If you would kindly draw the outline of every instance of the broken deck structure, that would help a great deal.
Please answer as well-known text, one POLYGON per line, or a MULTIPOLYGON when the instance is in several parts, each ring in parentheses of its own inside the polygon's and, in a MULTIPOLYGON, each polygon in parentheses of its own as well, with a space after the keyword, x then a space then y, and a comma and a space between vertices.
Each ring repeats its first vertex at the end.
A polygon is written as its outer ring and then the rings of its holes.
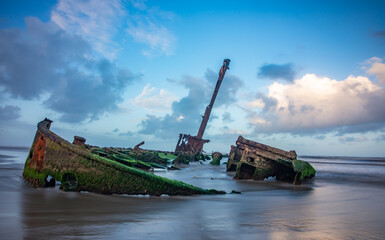
POLYGON ((176 146, 175 153, 179 154, 180 153, 189 153, 198 154, 202 153, 204 143, 210 142, 210 140, 203 139, 203 135, 207 125, 214 103, 220 87, 223 79, 227 70, 229 69, 230 59, 224 59, 223 64, 220 70, 218 79, 209 105, 206 108, 205 113, 202 120, 197 136, 192 136, 189 134, 180 134, 179 139, 176 146))
POLYGON ((269 177, 276 177, 277 180, 291 182, 294 184, 301 184, 304 179, 314 177, 316 172, 314 169, 308 162, 302 161, 297 159, 297 155, 295 151, 286 151, 246 139, 241 136, 239 136, 236 142, 236 146, 231 146, 231 150, 229 156, 227 164, 227 171, 236 171, 234 178, 239 179, 246 179, 263 180, 269 177))

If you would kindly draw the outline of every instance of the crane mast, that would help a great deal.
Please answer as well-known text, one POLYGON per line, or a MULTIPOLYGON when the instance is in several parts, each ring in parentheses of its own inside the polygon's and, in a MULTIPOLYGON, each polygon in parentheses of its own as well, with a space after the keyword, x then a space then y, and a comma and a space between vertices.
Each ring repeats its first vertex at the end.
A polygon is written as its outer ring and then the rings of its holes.
POLYGON ((198 138, 202 139, 203 135, 209 119, 211 112, 212 109, 217 95, 223 79, 227 70, 229 67, 230 59, 224 59, 223 65, 220 70, 219 75, 210 103, 206 108, 205 113, 202 120, 197 136, 198 138))
POLYGON ((223 64, 219 72, 218 80, 217 81, 211 100, 209 104, 206 108, 197 136, 192 136, 189 134, 180 134, 178 142, 174 153, 188 152, 192 152, 196 154, 202 152, 203 148, 203 144, 211 141, 203 139, 203 135, 207 125, 212 109, 220 87, 226 72, 229 68, 230 59, 224 59, 223 64))

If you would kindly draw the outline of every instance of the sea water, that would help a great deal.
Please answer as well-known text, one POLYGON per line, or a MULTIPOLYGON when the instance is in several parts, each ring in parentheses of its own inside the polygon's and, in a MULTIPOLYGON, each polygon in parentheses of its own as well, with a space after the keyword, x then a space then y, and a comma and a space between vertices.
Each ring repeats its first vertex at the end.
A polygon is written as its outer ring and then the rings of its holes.
POLYGON ((185 239, 385 239, 385 158, 326 157, 305 157, 299 158, 310 162, 317 171, 316 177, 299 186, 280 182, 270 179, 260 182, 249 180, 232 180, 233 173, 227 173, 224 163, 228 159, 222 159, 221 166, 212 166, 207 163, 194 163, 177 170, 153 173, 161 176, 179 180, 204 188, 223 190, 227 192, 238 191, 243 194, 234 194, 202 196, 167 196, 155 197, 149 196, 105 195, 83 192, 63 192, 57 188, 34 188, 23 181, 22 172, 29 149, 0 147, 0 239, 185 239))

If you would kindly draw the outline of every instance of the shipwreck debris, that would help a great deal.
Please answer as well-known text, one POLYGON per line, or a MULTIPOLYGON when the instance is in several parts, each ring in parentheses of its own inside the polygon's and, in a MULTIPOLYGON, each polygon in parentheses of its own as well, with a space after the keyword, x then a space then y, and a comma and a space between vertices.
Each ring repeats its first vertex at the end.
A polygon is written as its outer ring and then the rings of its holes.
POLYGON ((145 144, 145 142, 143 141, 138 144, 134 146, 134 150, 137 151, 142 151, 144 150, 140 148, 141 146, 145 144))
POLYGON ((97 146, 91 146, 87 145, 91 151, 91 152, 100 156, 108 158, 116 161, 128 166, 137 168, 148 171, 150 170, 153 171, 158 168, 159 169, 165 169, 174 170, 174 168, 169 168, 168 165, 171 160, 176 158, 177 156, 172 154, 171 152, 162 151, 148 150, 142 149, 136 146, 141 145, 141 143, 137 145, 132 149, 130 148, 111 147, 105 148, 107 147, 102 148, 97 146))
POLYGON ((207 156, 209 158, 208 156, 201 153, 202 154, 198 154, 191 152, 180 152, 177 157, 172 161, 172 164, 188 164, 191 162, 193 162, 203 160, 203 161, 207 160, 207 156))
POLYGON ((218 78, 211 100, 209 104, 206 108, 205 113, 202 120, 197 136, 192 136, 189 134, 180 134, 179 139, 176 146, 175 151, 176 154, 182 153, 191 152, 195 154, 199 154, 202 153, 204 143, 211 142, 208 140, 202 139, 207 124, 217 95, 223 79, 227 70, 229 69, 230 59, 224 59, 223 64, 220 70, 218 78))
POLYGON ((219 165, 220 163, 221 158, 222 160, 222 153, 218 152, 214 152, 213 154, 212 152, 212 161, 209 163, 212 165, 219 165))
POLYGON ((61 189, 68 191, 86 191, 107 194, 117 193, 118 194, 146 194, 159 196, 163 194, 174 195, 213 194, 223 194, 223 191, 202 189, 182 182, 157 176, 142 170, 122 164, 122 157, 119 162, 115 159, 103 157, 100 155, 111 156, 116 156, 119 160, 119 153, 117 149, 111 148, 99 149, 100 154, 94 154, 87 148, 68 142, 49 130, 52 120, 46 119, 38 123, 37 130, 30 152, 26 160, 23 175, 24 179, 36 187, 46 187, 51 185, 56 180, 61 182, 61 189))
POLYGON ((297 159, 297 155, 295 151, 291 151, 289 152, 276 148, 246 139, 241 136, 239 136, 236 142, 236 146, 231 146, 231 150, 229 156, 227 164, 227 171, 236 171, 234 178, 239 179, 246 179, 263 180, 269 177, 276 177, 277 180, 291 182, 294 184, 301 184, 304 179, 314 177, 316 172, 314 168, 307 162, 297 159))
POLYGON ((82 137, 78 136, 74 136, 73 144, 76 145, 83 147, 85 147, 85 145, 86 139, 82 137))

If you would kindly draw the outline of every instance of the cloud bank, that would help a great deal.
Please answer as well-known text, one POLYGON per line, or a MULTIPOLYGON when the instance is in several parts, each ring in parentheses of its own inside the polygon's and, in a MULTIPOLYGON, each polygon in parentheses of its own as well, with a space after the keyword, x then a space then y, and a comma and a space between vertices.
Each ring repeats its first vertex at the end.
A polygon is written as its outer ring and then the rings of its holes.
POLYGON ((165 26, 172 22, 175 17, 174 13, 166 11, 163 11, 156 7, 149 7, 142 1, 131 1, 132 6, 134 7, 131 11, 131 16, 127 20, 127 25, 126 32, 135 42, 145 44, 147 47, 141 50, 143 55, 150 57, 164 54, 168 56, 173 54, 175 50, 176 36, 165 26))
POLYGON ((48 99, 44 104, 49 108, 62 114, 61 120, 69 122, 79 122, 89 119, 95 119, 103 113, 117 108, 117 103, 121 101, 121 95, 127 85, 138 77, 126 69, 122 69, 104 58, 94 59, 91 45, 78 35, 68 34, 53 22, 42 22, 37 18, 29 17, 25 19, 26 25, 26 30, 16 29, 4 29, 0 30, 0 81, 2 94, 8 94, 14 98, 20 98, 28 100, 37 99, 43 94, 49 95, 48 99))
POLYGON ((145 44, 149 46, 149 49, 143 49, 142 51, 143 55, 147 56, 151 56, 160 54, 171 55, 174 53, 174 46, 176 38, 165 26, 161 25, 157 25, 153 22, 145 19, 136 23, 132 23, 127 30, 127 32, 136 42, 145 44))
POLYGON ((85 40, 91 43, 92 47, 98 52, 110 60, 115 59, 117 55, 122 48, 122 44, 130 37, 136 42, 144 44, 148 47, 142 50, 143 55, 150 56, 163 54, 168 55, 173 54, 176 40, 175 36, 166 26, 174 17, 174 13, 163 11, 155 7, 150 8, 142 1, 108 0, 110 1, 98 0, 86 0, 82 1, 72 0, 60 0, 51 13, 51 20, 68 33, 79 35, 85 40))
POLYGON ((364 69, 366 69, 366 72, 370 75, 376 76, 376 78, 381 84, 385 85, 385 64, 384 64, 382 59, 377 57, 373 57, 366 61, 365 64, 364 69))
POLYGON ((385 126, 385 90, 372 82, 366 77, 358 76, 359 77, 350 76, 342 81, 338 81, 325 77, 321 77, 314 74, 307 74, 301 78, 294 81, 293 83, 283 84, 275 82, 269 86, 267 94, 257 94, 256 99, 246 105, 249 114, 248 119, 251 126, 253 126, 256 132, 267 133, 276 133, 285 132, 298 134, 299 133, 313 133, 319 131, 324 132, 336 130, 341 134, 345 133, 362 132, 381 129, 385 126), (250 108, 255 101, 261 103, 259 108, 250 108))
POLYGON ((82 38, 91 43, 94 49, 95 49, 109 59, 113 59, 115 56, 119 47, 118 44, 113 41, 113 37, 124 24, 124 20, 127 16, 123 2, 119 0, 111 0, 107 1, 99 0, 85 0, 80 1, 74 0, 60 0, 51 13, 51 20, 61 28, 67 32, 81 36, 82 38))

